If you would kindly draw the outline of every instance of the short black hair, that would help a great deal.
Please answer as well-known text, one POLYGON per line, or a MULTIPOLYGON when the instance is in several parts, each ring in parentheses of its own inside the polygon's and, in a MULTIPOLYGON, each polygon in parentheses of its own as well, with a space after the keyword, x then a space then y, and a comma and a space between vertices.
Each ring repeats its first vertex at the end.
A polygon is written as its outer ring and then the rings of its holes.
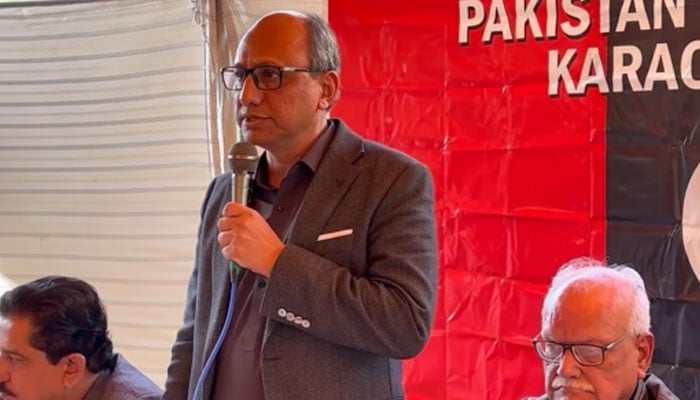
POLYGON ((113 352, 113 345, 108 333, 106 312, 95 289, 88 283, 79 279, 61 276, 47 276, 19 286, 3 294, 0 298, 0 315, 6 318, 17 317, 27 317, 31 324, 30 344, 35 348, 45 353, 49 361, 55 366, 62 357, 72 353, 81 353, 86 359, 87 369, 94 373, 107 369, 113 369, 117 359, 113 352))

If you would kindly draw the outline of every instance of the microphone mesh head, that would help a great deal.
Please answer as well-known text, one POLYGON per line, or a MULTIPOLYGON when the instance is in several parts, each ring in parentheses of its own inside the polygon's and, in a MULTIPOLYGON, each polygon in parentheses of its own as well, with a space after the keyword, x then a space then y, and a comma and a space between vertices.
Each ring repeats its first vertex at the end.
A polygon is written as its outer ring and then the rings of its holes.
POLYGON ((257 148, 252 143, 245 141, 241 142, 238 142, 233 145, 228 156, 228 161, 230 169, 235 173, 239 174, 242 173, 252 174, 255 172, 258 162, 258 155, 257 148))

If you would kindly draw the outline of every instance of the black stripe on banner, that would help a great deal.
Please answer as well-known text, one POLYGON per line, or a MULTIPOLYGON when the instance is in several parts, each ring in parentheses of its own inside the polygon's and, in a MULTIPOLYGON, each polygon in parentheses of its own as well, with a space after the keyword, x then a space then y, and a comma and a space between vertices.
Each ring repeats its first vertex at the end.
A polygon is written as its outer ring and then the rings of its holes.
POLYGON ((652 304, 652 327, 656 340, 652 371, 661 377, 681 399, 700 399, 700 283, 693 272, 683 244, 682 220, 684 199, 691 176, 700 163, 700 89, 688 87, 681 76, 683 54, 692 54, 691 63, 693 76, 700 81, 700 51, 691 52, 694 41, 700 40, 700 0, 685 0, 684 26, 675 26, 663 1, 644 0, 649 30, 641 29, 638 22, 629 22, 623 31, 615 31, 619 22, 641 15, 631 0, 631 9, 623 10, 623 0, 612 0, 608 41, 608 76, 611 83, 617 67, 633 63, 637 49, 642 56, 637 75, 641 85, 637 85, 626 76, 622 76, 623 91, 609 93, 607 107, 607 251, 610 262, 630 264, 640 272, 645 281, 652 304), (654 67, 652 60, 664 58, 666 45, 673 69, 665 75, 670 81, 658 81, 644 88, 651 69, 659 71, 663 62, 654 67), (660 5, 661 20, 655 22, 654 4, 660 5), (654 28, 661 21, 661 30, 654 28))

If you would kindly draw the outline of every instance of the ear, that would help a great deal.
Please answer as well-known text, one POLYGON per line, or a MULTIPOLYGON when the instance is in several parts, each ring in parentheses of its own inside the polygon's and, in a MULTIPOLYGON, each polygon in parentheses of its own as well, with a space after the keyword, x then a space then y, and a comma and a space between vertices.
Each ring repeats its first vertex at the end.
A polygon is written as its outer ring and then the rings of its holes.
POLYGON ((638 375, 639 379, 643 379, 647 372, 649 368, 653 354, 654 346, 654 337, 652 333, 645 333, 638 336, 636 345, 638 353, 638 375))
POLYGON ((340 94, 340 87, 339 89, 340 80, 337 71, 327 71, 321 76, 320 81, 322 91, 318 107, 322 110, 329 110, 338 98, 340 94))
POLYGON ((78 353, 72 353, 64 357, 65 367, 64 378, 63 378, 65 387, 68 388, 73 386, 80 382, 82 378, 85 374, 87 370, 86 367, 86 359, 82 354, 78 353))

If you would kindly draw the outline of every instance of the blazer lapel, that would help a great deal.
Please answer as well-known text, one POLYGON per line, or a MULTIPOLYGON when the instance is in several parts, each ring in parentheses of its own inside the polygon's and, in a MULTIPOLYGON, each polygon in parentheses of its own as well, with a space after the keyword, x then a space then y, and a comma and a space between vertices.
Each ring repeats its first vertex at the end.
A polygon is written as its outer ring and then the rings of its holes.
POLYGON ((359 174, 359 170, 354 166, 354 162, 360 157, 363 151, 362 139, 351 131, 340 121, 334 139, 331 143, 305 195, 297 220, 302 222, 297 224, 292 228, 290 242, 311 249, 315 244, 318 236, 324 228, 333 212, 344 197, 348 189, 359 174))
MULTIPOLYGON (((359 176, 359 170, 354 166, 354 162, 362 155, 364 149, 362 139, 348 128, 342 121, 338 121, 338 125, 335 136, 321 162, 305 195, 295 224, 292 228, 289 242, 293 243, 308 249, 312 249, 331 215, 343 198, 354 180, 359 176)), ((275 326, 277 321, 267 319, 263 341, 264 345, 275 326)))

